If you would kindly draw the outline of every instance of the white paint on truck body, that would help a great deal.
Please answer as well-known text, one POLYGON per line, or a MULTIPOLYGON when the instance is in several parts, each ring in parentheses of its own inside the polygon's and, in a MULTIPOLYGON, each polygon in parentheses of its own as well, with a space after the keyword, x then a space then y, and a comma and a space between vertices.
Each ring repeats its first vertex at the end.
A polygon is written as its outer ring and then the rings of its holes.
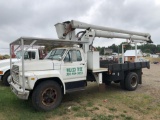
MULTIPOLYGON (((82 49, 73 47, 69 48, 54 49, 48 54, 44 60, 38 61, 40 60, 30 61, 25 61, 24 67, 25 75, 25 81, 26 81, 25 85, 25 89, 27 89, 25 93, 27 94, 25 99, 29 99, 27 97, 30 92, 31 89, 32 91, 36 83, 37 82, 40 80, 45 79, 43 80, 58 78, 61 82, 63 85, 64 90, 64 94, 66 93, 65 84, 65 83, 70 82, 86 80, 87 69, 87 65, 84 57, 84 53, 82 49), (58 57, 57 56, 53 56, 53 60, 49 57, 52 56, 52 51, 54 51, 55 50, 64 50, 63 55, 58 57), (74 59, 74 53, 75 54, 80 55, 79 58, 76 56, 78 58, 74 59), (69 55, 73 58, 69 60, 68 60, 67 56, 69 55)), ((23 83, 22 76, 22 66, 21 62, 19 62, 14 64, 12 69, 14 72, 14 68, 18 68, 18 72, 16 73, 12 72, 13 80, 13 82, 11 82, 11 88, 13 89, 17 89, 14 91, 21 91, 23 83), (19 88, 16 87, 17 83, 19 86, 19 88), (15 74, 19 74, 18 75, 17 77, 13 77, 17 75, 15 74)))
MULTIPOLYGON (((0 76, 3 76, 6 72, 10 70, 10 59, 6 59, 4 60, 0 60, 0 71, 4 71, 2 73, 4 74, 0 74, 0 76)), ((30 52, 35 52, 35 58, 33 59, 29 59, 27 60, 26 58, 26 61, 37 60, 39 60, 39 53, 38 49, 28 49, 27 52, 32 51, 30 52)), ((22 56, 20 56, 18 57, 17 55, 17 58, 13 58, 12 60, 12 64, 16 63, 21 61, 21 58, 18 58, 22 56)), ((21 51, 16 52, 18 53, 21 51)))

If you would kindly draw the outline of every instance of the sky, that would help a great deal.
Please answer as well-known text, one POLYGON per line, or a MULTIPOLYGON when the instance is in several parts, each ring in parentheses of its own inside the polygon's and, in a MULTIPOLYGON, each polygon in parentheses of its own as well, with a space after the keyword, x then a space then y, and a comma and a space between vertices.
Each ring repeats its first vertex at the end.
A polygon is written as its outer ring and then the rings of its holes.
MULTIPOLYGON (((57 33, 56 33, 54 25, 61 22, 73 20, 77 20, 83 22, 96 25, 116 28, 121 29, 130 30, 140 32, 150 33, 152 40, 155 44, 160 44, 159 38, 160 30, 160 0, 33 0, 9 0, 11 1, 4 0, 0 0, 0 54, 9 54, 9 44, 13 41, 22 36, 38 37, 53 38, 57 38, 57 33)), ((121 43, 127 41, 123 39, 108 39, 96 38, 94 41, 94 46, 97 47, 97 46, 106 47, 115 44, 117 45, 121 43)))

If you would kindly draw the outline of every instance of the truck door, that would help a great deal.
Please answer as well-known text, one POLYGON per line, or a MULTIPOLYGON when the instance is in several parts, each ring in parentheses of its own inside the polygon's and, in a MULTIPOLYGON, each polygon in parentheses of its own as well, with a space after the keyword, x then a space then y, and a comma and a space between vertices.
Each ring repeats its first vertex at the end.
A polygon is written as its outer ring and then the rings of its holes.
POLYGON ((63 77, 64 82, 69 82, 81 80, 86 80, 86 64, 85 62, 83 53, 79 50, 75 49, 73 49, 69 50, 66 54, 66 56, 65 56, 63 61, 64 63, 62 65, 61 73, 63 77))

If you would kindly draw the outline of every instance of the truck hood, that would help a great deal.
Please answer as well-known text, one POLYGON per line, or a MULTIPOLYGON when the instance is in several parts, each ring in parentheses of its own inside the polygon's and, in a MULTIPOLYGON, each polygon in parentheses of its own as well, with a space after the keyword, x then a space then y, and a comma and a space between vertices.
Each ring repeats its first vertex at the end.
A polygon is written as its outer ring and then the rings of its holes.
MULTIPOLYGON (((52 70, 56 68, 57 70, 59 68, 60 70, 60 63, 62 62, 58 61, 46 60, 36 60, 34 61, 24 61, 24 70, 27 71, 33 71, 48 70, 52 70)), ((13 64, 19 66, 19 71, 22 71, 22 62, 18 62, 18 63, 13 64)))
MULTIPOLYGON (((1 67, 10 66, 10 59, 3 59, 5 60, 0 60, 0 69, 1 67)), ((20 59, 14 58, 12 58, 12 63, 14 63, 20 61, 20 59)))

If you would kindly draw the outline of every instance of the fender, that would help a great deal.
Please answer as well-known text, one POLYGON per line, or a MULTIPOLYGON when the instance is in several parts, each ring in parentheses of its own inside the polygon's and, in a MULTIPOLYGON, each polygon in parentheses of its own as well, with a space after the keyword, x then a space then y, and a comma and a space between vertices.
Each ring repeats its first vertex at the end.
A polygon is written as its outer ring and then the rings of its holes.
POLYGON ((2 77, 9 69, 10 71, 10 66, 4 66, 6 67, 2 67, 1 66, 0 71, 3 71, 3 74, 0 74, 2 77))
POLYGON ((65 85, 63 81, 63 78, 62 78, 59 70, 49 70, 45 71, 37 71, 27 72, 25 75, 25 77, 28 77, 28 84, 31 90, 33 90, 36 83, 40 80, 45 79, 43 80, 47 79, 54 78, 59 78, 59 79, 61 82, 63 86, 64 90, 63 93, 64 91, 64 95, 66 93, 65 89, 65 85), (34 81, 33 79, 34 77, 34 81))

